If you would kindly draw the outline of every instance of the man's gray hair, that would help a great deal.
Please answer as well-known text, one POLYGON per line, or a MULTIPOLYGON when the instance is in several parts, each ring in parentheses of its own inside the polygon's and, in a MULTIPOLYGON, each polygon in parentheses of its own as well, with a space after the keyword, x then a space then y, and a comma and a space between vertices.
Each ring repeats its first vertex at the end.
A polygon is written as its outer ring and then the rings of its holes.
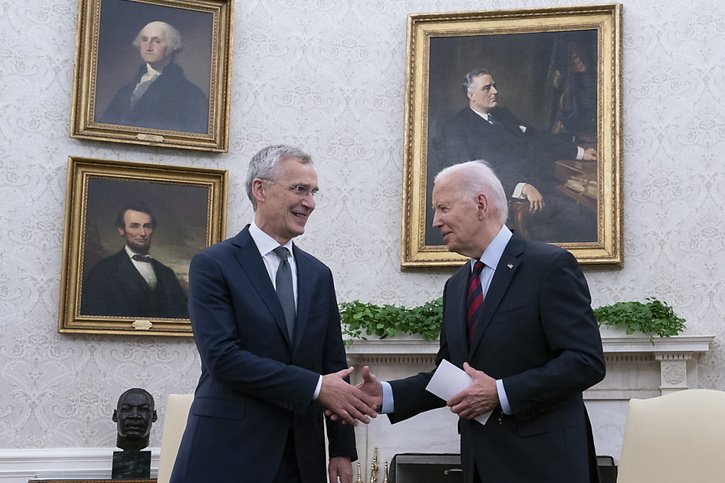
POLYGON ((480 193, 484 193, 487 197, 494 211, 498 215, 498 220, 502 225, 506 223, 508 216, 508 201, 503 186, 493 170, 485 160, 474 160, 449 166, 438 173, 434 180, 434 184, 454 173, 460 173, 461 184, 459 188, 463 196, 467 199, 472 201, 480 193))
POLYGON ((301 164, 308 164, 312 165, 312 159, 310 155, 297 148, 285 145, 273 145, 264 148, 254 155, 249 164, 246 181, 246 191, 255 212, 257 207, 252 191, 252 187, 254 179, 262 179, 272 181, 276 180, 279 172, 281 162, 285 159, 290 158, 297 158, 301 164))
POLYGON ((464 80, 462 84, 463 91, 466 98, 471 92, 473 84, 475 78, 484 75, 492 75, 488 69, 484 68, 480 68, 472 71, 468 73, 464 76, 464 80))
POLYGON ((138 33, 133 42, 132 41, 133 46, 138 48, 140 44, 141 32, 147 27, 154 25, 161 27, 165 33, 165 40, 170 54, 173 55, 181 51, 184 47, 181 36, 178 30, 168 23, 161 21, 152 21, 144 26, 138 33))

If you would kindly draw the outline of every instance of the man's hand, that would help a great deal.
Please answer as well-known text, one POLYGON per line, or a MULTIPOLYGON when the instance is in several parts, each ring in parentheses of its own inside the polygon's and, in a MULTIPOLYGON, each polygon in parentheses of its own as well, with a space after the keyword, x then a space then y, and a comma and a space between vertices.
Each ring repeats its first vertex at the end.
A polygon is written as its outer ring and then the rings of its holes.
MULTIPOLYGON (((373 404, 373 409, 378 410, 382 405, 382 386, 378 379, 371 373, 368 366, 364 366, 362 372, 363 382, 358 384, 356 388, 360 389, 363 393, 372 398, 373 404)), ((328 409, 326 409, 325 413, 331 420, 336 421, 341 419, 338 415, 328 409)))
POLYGON ((497 392, 496 381, 485 373, 474 369, 466 362, 463 366, 464 371, 472 378, 472 384, 467 388, 448 400, 447 404, 455 414, 466 419, 473 419, 484 413, 492 410, 499 405, 499 401, 497 392))
POLYGON ((599 158, 597 152, 595 148, 586 148, 584 151, 583 155, 582 160, 591 161, 595 161, 599 158))
POLYGON ((525 183, 522 189, 522 194, 529 202, 530 207, 529 208, 530 213, 535 213, 539 212, 543 210, 545 206, 543 197, 536 187, 530 184, 525 183))
POLYGON ((350 458, 346 457, 332 457, 329 462, 328 471, 329 479, 329 483, 352 483, 353 472, 350 458))
POLYGON ((333 414, 338 417, 332 420, 339 419, 349 424, 356 425, 356 419, 366 424, 377 415, 375 408, 375 399, 363 392, 360 388, 351 385, 343 379, 349 376, 355 368, 350 367, 332 374, 323 375, 321 388, 318 400, 327 410, 327 414, 333 414))
POLYGON ((379 410, 382 405, 382 397, 383 393, 381 384, 377 377, 372 374, 368 366, 363 366, 362 371, 363 383, 357 385, 362 391, 374 400, 374 409, 379 410))

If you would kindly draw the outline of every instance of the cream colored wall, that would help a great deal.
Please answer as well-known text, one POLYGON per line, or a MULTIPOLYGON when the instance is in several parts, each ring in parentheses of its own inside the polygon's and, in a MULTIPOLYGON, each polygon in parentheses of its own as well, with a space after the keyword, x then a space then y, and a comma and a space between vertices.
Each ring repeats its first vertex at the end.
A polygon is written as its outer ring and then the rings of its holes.
MULTIPOLYGON (((229 154, 210 154, 75 140, 68 137, 77 3, 69 0, 0 1, 0 231, 0 448, 114 447, 116 434, 110 417, 118 395, 127 387, 144 386, 163 403, 166 393, 193 391, 200 368, 192 340, 62 335, 56 333, 67 156, 229 169, 231 182, 228 209, 228 235, 234 234, 250 219, 251 211, 242 186, 247 161, 256 150, 272 142, 300 145, 315 156, 324 196, 299 242, 333 267, 340 300, 360 299, 384 303, 419 304, 439 295, 447 273, 399 271, 406 17, 408 13, 577 5, 578 1, 472 1, 240 0, 236 1, 232 89, 231 140, 229 154)), ((717 335, 713 351, 701 363, 700 386, 725 390, 725 327, 725 175, 724 152, 725 6, 720 0, 677 2, 631 0, 624 2, 624 142, 625 262, 623 268, 585 268, 596 305, 654 295, 670 302, 688 321, 688 333, 717 335)), ((161 423, 155 425, 151 445, 158 445, 161 423)))

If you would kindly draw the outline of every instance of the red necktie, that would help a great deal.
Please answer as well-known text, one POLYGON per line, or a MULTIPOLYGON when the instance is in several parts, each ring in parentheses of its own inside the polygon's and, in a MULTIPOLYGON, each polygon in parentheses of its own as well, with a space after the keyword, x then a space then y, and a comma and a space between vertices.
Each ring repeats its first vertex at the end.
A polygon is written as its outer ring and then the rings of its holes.
POLYGON ((480 260, 476 260, 469 282, 467 302, 467 335, 469 347, 473 339, 482 308, 484 298, 481 284, 480 275, 485 265, 480 260))

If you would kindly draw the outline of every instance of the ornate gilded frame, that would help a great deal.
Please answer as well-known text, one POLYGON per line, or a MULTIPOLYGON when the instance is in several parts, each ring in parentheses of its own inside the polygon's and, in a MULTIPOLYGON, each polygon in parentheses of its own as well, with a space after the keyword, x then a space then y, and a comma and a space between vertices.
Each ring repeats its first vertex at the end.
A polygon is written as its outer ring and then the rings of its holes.
POLYGON ((74 138, 218 152, 228 151, 232 31, 233 21, 232 0, 79 0, 76 42, 76 52, 70 134, 74 138), (144 121, 119 121, 106 115, 115 93, 119 93, 134 82, 135 73, 143 63, 140 58, 138 48, 131 46, 135 36, 149 21, 162 20, 172 25, 181 33, 183 45, 176 62, 181 68, 186 78, 199 87, 208 100, 207 127, 198 129, 163 121, 143 126, 144 121))
MULTIPOLYGON (((595 167, 597 185, 595 207, 598 240, 578 243, 556 243, 574 254, 581 264, 622 264, 622 217, 621 170, 622 146, 621 65, 622 9, 621 4, 544 9, 422 14, 411 15, 408 19, 405 118, 401 268, 459 266, 465 258, 448 251, 444 245, 428 243, 426 239, 430 225, 430 193, 434 172, 429 173, 429 144, 433 121, 430 110, 440 91, 430 92, 432 67, 443 58, 431 54, 431 42, 449 38, 454 42, 503 42, 529 34, 540 35, 555 33, 584 32, 596 36, 594 47, 596 58, 596 145, 599 154, 595 167)), ((469 52, 457 52, 466 63, 471 56, 469 71, 488 61, 469 52)), ((532 67, 509 54, 507 60, 509 69, 523 72, 532 67)), ((456 75, 457 87, 463 78, 456 75)), ((485 65, 493 70, 497 65, 485 65)))
POLYGON ((188 287, 188 268, 191 257, 200 250, 222 240, 225 234, 228 174, 226 170, 204 169, 69 157, 68 168, 63 257, 60 287, 59 320, 59 333, 191 336, 191 326, 188 318, 119 316, 107 313, 97 314, 83 314, 82 303, 85 276, 96 263, 119 252, 125 244, 115 226, 116 216, 129 201, 144 201, 152 210, 158 224, 154 230, 150 254, 159 262, 171 268, 183 287, 188 287))

